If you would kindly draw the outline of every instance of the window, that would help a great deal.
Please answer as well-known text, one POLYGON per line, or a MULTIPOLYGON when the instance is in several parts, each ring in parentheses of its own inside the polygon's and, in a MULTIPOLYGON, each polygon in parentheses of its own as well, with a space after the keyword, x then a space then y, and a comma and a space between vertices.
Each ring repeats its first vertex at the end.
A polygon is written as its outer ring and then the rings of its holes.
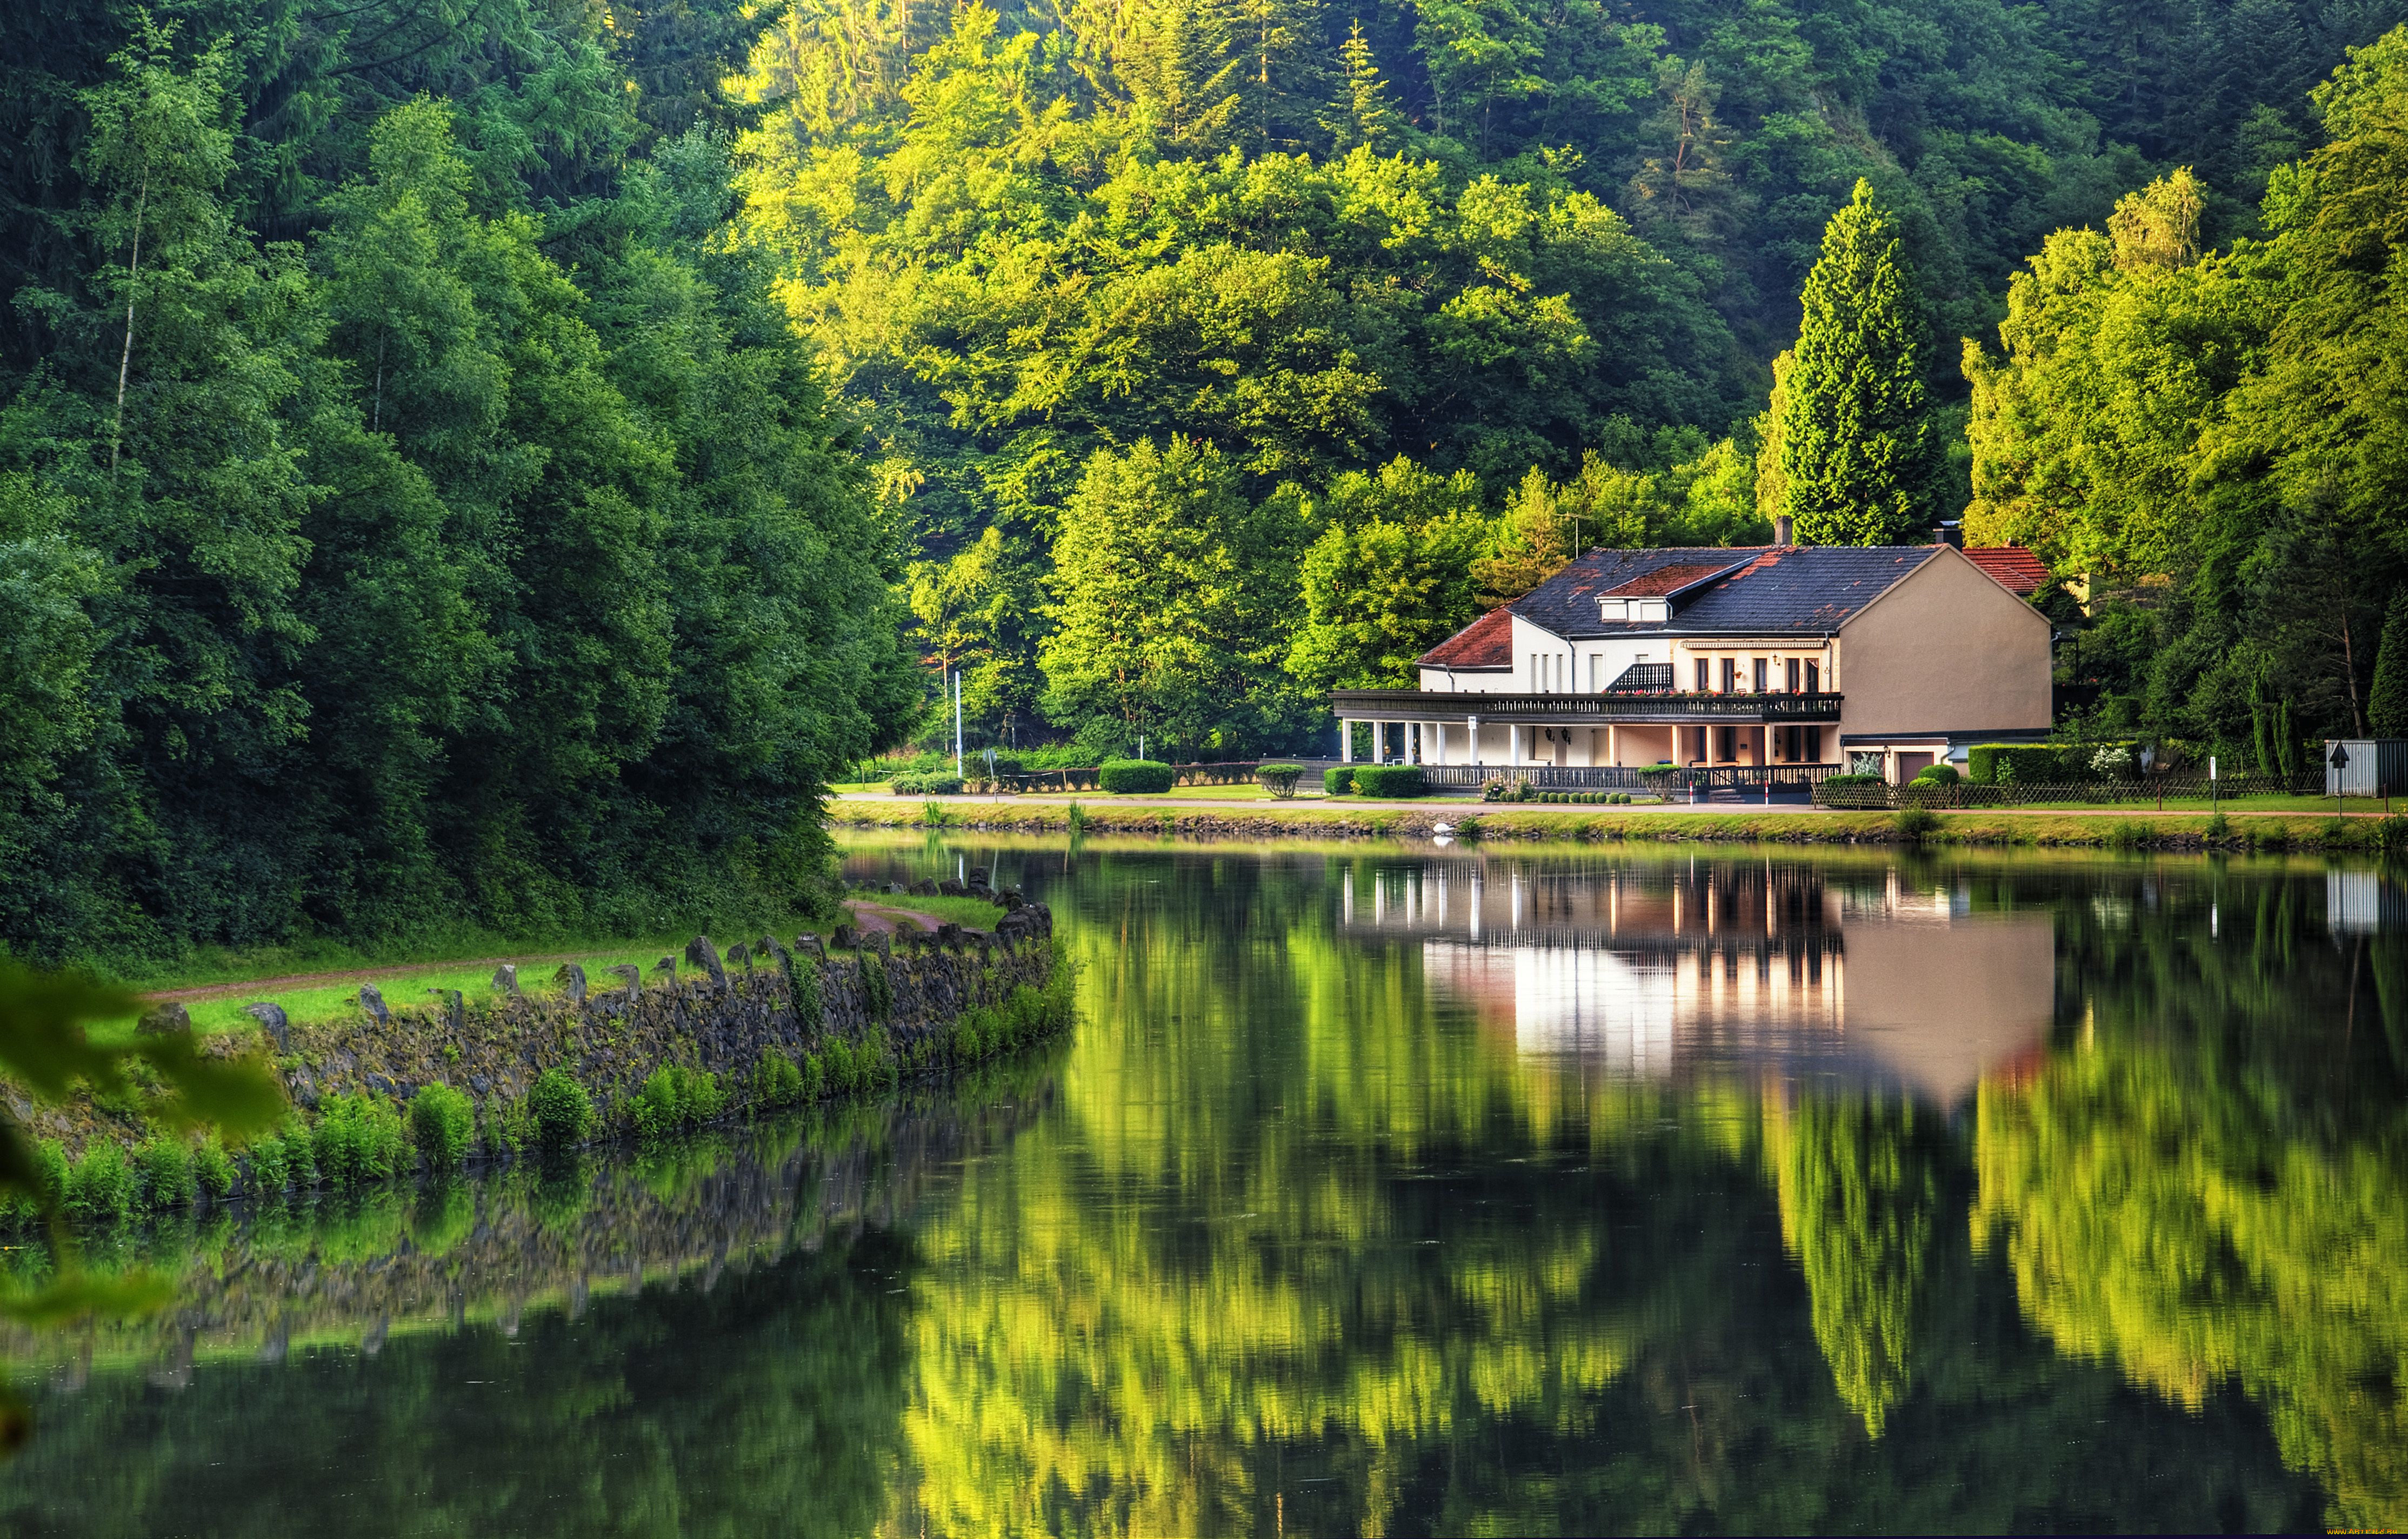
POLYGON ((1786 663, 1786 690, 1790 692, 1799 691, 1800 682, 1800 660, 1791 657, 1786 663))
POLYGON ((1758 657, 1754 660, 1753 672, 1754 691, 1759 694, 1769 691, 1769 662, 1766 658, 1758 657))
POLYGON ((1810 692, 1819 692, 1821 688, 1819 663, 1808 660, 1805 664, 1805 691, 1810 692))
POLYGON ((1601 654, 1594 653, 1589 654, 1588 662, 1589 665, 1588 692, 1594 693, 1599 692, 1601 681, 1600 673, 1602 660, 1601 654))
POLYGON ((1721 691, 1727 693, 1737 692, 1737 659, 1725 656, 1721 661, 1721 691))
POLYGON ((1803 757, 1805 762, 1820 763, 1823 759, 1821 726, 1810 725, 1802 729, 1805 742, 1803 757))
POLYGON ((1695 663, 1695 688, 1697 692, 1708 692, 1710 688, 1709 659, 1698 658, 1695 663))
MULTIPOLYGON (((1716 729, 1718 736, 1718 762, 1730 762, 1736 761, 1736 728, 1725 726, 1716 729)), ((1730 660, 1726 660, 1727 667, 1730 660)))
POLYGON ((1535 653, 1529 654, 1530 667, 1529 671, 1530 688, 1533 692, 1542 692, 1544 688, 1543 677, 1541 671, 1541 654, 1535 653))

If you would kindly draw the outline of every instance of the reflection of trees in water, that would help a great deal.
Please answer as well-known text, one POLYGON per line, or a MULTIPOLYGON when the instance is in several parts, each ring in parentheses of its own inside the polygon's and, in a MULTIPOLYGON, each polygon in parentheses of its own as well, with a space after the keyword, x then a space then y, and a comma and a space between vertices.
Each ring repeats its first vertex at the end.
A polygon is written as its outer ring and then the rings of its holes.
POLYGON ((2004 1249, 2028 1319, 2065 1352, 2104 1361, 2177 1404, 2192 1405, 2233 1383, 2264 1406, 2287 1463, 2313 1473, 2327 1489, 2333 1526, 2398 1529, 2408 1518, 2408 937, 2333 937, 2315 919, 2305 883, 2239 882, 2180 869, 2144 888, 2068 906, 2059 932, 2064 976, 2082 989, 2085 1020, 2078 1039, 2028 1075, 1993 1076, 1981 1090, 1974 1147, 1980 1182, 1975 1237, 2004 1249))
POLYGON ((1331 1530, 1969 1528, 2286 1525, 2301 1510, 2255 1419, 2218 1401, 2190 1415, 2063 1359, 2023 1329, 2005 1276, 1974 1264, 1957 1218, 1971 1188, 1962 1132, 1900 1096, 1813 1086, 1770 1106, 1753 1088, 1719 1080, 1636 1084, 1536 1065, 1428 1002, 1415 948, 1344 945, 1296 892, 1245 891, 1242 933, 1178 893, 1280 885, 1256 867, 1232 877, 1188 860, 1175 880, 1094 881, 1080 894, 1090 1017, 1131 1025, 1089 1033, 1064 1085, 1063 1115, 970 1173, 963 1197, 924 1227, 907 1432, 917 1476, 888 1532, 1331 1530), (2171 1466, 2197 1473, 2177 1493, 2149 1476, 2171 1466))
POLYGON ((1912 1099, 1862 1090, 1801 1093, 1793 1106, 1778 1094, 1765 1098, 1765 1150, 1777 1183, 1784 1240, 1807 1278, 1815 1339, 1828 1361, 1837 1390, 1876 1438, 1912 1384, 1916 1343, 1928 1313, 1941 1214, 1942 1164, 1954 1154, 1928 1109, 1920 1117, 1912 1099))

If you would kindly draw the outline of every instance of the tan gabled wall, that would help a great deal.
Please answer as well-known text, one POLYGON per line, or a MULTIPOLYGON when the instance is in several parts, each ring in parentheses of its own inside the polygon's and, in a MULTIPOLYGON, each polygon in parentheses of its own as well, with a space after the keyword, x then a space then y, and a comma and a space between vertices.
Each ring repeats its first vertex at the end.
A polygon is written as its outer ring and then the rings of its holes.
POLYGON ((2051 724, 2051 624, 2034 608, 2009 592, 1952 547, 1941 547, 1939 553, 1841 627, 1836 686, 1844 697, 1841 732, 1848 735, 2049 728, 2051 724))

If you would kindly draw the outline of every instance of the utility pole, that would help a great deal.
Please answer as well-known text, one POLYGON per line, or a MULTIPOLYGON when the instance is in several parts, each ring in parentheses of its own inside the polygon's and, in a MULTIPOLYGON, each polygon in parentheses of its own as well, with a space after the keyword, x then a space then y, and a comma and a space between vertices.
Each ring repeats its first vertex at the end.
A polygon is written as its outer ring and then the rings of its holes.
POLYGON ((962 777, 964 766, 962 712, 961 676, 958 670, 954 670, 953 679, 953 689, 955 757, 956 761, 956 778, 962 777))

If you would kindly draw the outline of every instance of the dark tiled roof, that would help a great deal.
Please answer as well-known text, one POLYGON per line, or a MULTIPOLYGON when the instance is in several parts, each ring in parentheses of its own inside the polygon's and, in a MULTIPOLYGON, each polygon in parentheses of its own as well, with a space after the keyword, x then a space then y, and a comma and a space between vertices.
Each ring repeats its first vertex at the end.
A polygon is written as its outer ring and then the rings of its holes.
POLYGON ((1600 549, 1584 554, 1531 592, 1514 601, 1509 607, 1546 629, 1561 635, 1613 634, 1626 629, 1658 629, 1655 626, 1604 626, 1599 623, 1598 600, 1674 568, 1708 567, 1706 571, 1690 573, 1692 582, 1746 561, 1756 550, 1686 548, 1634 550, 1600 549))
POLYGON ((1658 597, 1668 595, 1705 577, 1718 574, 1728 565, 1727 561, 1707 563, 1687 563, 1660 567, 1607 591, 1601 597, 1658 597))
POLYGON ((1461 669, 1509 669, 1512 664, 1512 608, 1500 606, 1476 620, 1417 660, 1420 665, 1461 669))
POLYGON ((2034 553, 2020 545, 1990 548, 1967 548, 1963 553, 1979 568, 2020 597, 2028 597, 2050 580, 2049 569, 2034 553))
POLYGON ((1537 624, 1564 636, 1595 636, 1661 632, 1680 634, 1818 634, 1835 630, 1891 586, 1939 554, 1942 547, 1789 547, 1593 551, 1510 606, 1537 624), (1685 588, 1667 622, 1600 621, 1596 600, 1606 593, 1678 566, 1698 566, 1702 556, 1718 573, 1685 588))

